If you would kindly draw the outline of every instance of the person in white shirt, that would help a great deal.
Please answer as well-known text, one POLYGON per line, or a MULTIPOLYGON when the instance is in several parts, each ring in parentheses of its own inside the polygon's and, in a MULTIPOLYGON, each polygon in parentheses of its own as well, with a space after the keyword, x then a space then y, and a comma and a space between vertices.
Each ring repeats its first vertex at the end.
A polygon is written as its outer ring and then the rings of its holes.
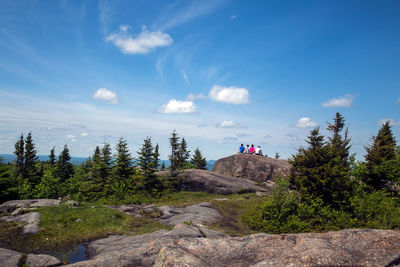
POLYGON ((255 155, 261 155, 262 156, 263 155, 262 152, 260 145, 259 144, 255 150, 255 155))

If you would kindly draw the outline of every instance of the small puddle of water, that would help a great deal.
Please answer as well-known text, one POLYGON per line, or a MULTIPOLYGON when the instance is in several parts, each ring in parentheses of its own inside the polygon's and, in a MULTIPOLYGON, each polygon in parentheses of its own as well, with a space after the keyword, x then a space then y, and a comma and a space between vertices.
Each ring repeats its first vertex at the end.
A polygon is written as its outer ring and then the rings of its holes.
POLYGON ((70 264, 86 260, 88 259, 88 257, 86 253, 87 247, 86 249, 85 244, 81 244, 76 247, 76 248, 72 250, 68 257, 68 263, 70 264))

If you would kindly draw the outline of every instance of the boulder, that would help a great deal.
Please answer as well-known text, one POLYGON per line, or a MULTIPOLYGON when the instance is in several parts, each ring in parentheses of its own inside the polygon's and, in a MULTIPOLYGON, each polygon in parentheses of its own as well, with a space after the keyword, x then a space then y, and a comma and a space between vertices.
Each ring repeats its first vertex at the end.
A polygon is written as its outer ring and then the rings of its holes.
POLYGON ((222 218, 221 214, 217 210, 213 208, 211 204, 207 202, 201 203, 185 207, 186 208, 179 208, 168 206, 162 206, 158 208, 162 213, 163 215, 155 220, 163 224, 173 226, 178 224, 187 223, 191 224, 200 225, 210 224, 215 222, 222 218))
MULTIPOLYGON (((181 179, 181 189, 188 191, 199 191, 211 193, 222 194, 228 194, 241 192, 245 192, 266 191, 266 188, 259 185, 256 182, 245 179, 235 178, 231 176, 218 173, 206 170, 194 169, 188 169, 177 173, 177 177, 181 179)), ((164 176, 168 175, 168 171, 161 171, 156 173, 159 176, 164 176)))
POLYGON ((24 208, 22 209, 34 207, 36 208, 38 207, 51 206, 58 206, 61 202, 61 200, 51 199, 30 199, 26 200, 12 200, 5 202, 4 203, 0 205, 0 213, 6 212, 10 212, 18 208, 24 208))
POLYGON ((18 222, 23 222, 27 224, 22 227, 21 235, 28 234, 34 234, 38 232, 40 230, 39 225, 41 214, 38 212, 32 212, 24 214, 15 216, 5 216, 0 218, 0 221, 4 221, 11 222, 11 221, 18 222))
POLYGON ((3 267, 12 267, 25 266, 24 263, 31 267, 44 267, 57 266, 63 264, 56 257, 48 255, 42 254, 28 254, 24 260, 22 253, 11 250, 0 248, 0 265, 3 267))
POLYGON ((277 176, 281 175, 285 176, 289 175, 290 171, 290 165, 288 161, 284 159, 277 159, 249 154, 236 154, 231 156, 219 159, 215 163, 212 171, 222 175, 245 179, 248 179, 256 181, 261 182, 273 181, 277 176))
POLYGON ((112 236, 92 242, 88 247, 90 259, 69 265, 74 267, 81 266, 170 266, 396 266, 400 261, 400 231, 386 230, 365 230, 353 229, 322 233, 282 234, 278 235, 264 234, 257 234, 241 237, 229 237, 221 235, 211 238, 196 226, 180 224, 170 231, 162 230, 149 234, 138 236, 112 236))

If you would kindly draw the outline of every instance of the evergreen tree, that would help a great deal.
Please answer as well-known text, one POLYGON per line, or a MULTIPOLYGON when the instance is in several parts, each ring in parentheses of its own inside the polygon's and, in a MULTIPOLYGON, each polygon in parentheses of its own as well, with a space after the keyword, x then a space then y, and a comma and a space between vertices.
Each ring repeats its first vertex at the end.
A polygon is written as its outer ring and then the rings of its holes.
POLYGON ((390 168, 390 162, 395 160, 396 156, 396 141, 393 135, 390 124, 389 122, 385 122, 382 126, 378 132, 377 136, 373 138, 373 144, 369 147, 365 147, 367 153, 365 157, 366 172, 362 178, 369 188, 377 190, 384 188, 387 181, 392 179, 389 173, 392 168, 390 168))
POLYGON ((154 150, 153 156, 154 162, 154 167, 157 171, 158 170, 159 164, 159 155, 160 157, 159 150, 159 146, 157 142, 155 149, 154 150))
POLYGON ((194 155, 192 156, 191 163, 195 169, 206 169, 207 163, 206 158, 203 157, 201 151, 200 152, 199 148, 196 148, 194 152, 194 155))
POLYGON ((60 182, 63 183, 73 176, 74 172, 73 166, 70 162, 71 157, 70 156, 68 147, 65 145, 63 150, 58 157, 56 175, 60 178, 60 182))
POLYGON ((162 162, 161 169, 162 171, 165 170, 166 166, 165 168, 165 164, 166 163, 162 162))
POLYGON ((153 151, 154 149, 152 145, 151 138, 147 137, 148 138, 144 139, 144 143, 142 146, 141 151, 137 152, 139 156, 138 160, 138 164, 141 169, 141 170, 145 177, 149 177, 154 175, 155 170, 155 164, 154 153, 153 151))
POLYGON ((19 139, 15 144, 15 149, 14 154, 16 155, 15 170, 15 175, 16 177, 19 176, 23 177, 24 175, 24 168, 25 158, 25 154, 24 137, 22 133, 19 139))
POLYGON ((55 148, 54 145, 50 152, 48 163, 51 165, 54 165, 56 161, 55 150, 55 148))
POLYGON ((391 129, 390 122, 387 122, 382 125, 376 137, 373 137, 373 144, 369 147, 365 147, 367 153, 365 157, 366 162, 367 166, 375 166, 379 165, 383 162, 389 160, 393 160, 395 157, 396 142, 391 129))
POLYGON ((90 170, 91 175, 90 176, 90 180, 97 184, 101 184, 102 182, 101 172, 102 162, 101 152, 99 146, 96 146, 96 147, 91 160, 92 161, 91 172, 90 170))
POLYGON ((322 199, 324 203, 337 207, 348 204, 351 190, 350 176, 350 166, 352 162, 352 157, 349 153, 350 147, 350 140, 347 135, 347 129, 343 137, 341 134, 345 124, 342 116, 337 112, 333 124, 328 124, 328 130, 332 132, 332 136, 330 137, 328 142, 324 142, 324 138, 319 132, 319 127, 311 131, 307 141, 309 145, 307 148, 299 148, 298 154, 294 155, 290 162, 292 166, 290 177, 290 181, 295 188, 300 191, 303 200, 307 201, 318 198, 322 199))
POLYGON ((275 159, 279 159, 280 157, 280 155, 277 151, 275 154, 275 159))
POLYGON ((175 129, 172 133, 170 138, 169 138, 171 149, 171 155, 169 156, 170 160, 170 166, 171 176, 175 176, 175 172, 178 167, 178 160, 179 150, 180 142, 179 144, 180 137, 179 139, 177 132, 176 134, 176 130, 175 129))
POLYGON ((129 154, 128 144, 126 140, 121 137, 118 142, 117 144, 116 151, 117 149, 117 154, 115 155, 116 161, 115 171, 116 179, 121 182, 122 180, 126 184, 130 176, 133 172, 132 167, 132 158, 130 152, 129 154))
POLYGON ((111 145, 107 142, 105 142, 101 150, 101 158, 102 162, 101 169, 101 176, 103 180, 104 181, 105 181, 110 177, 112 168, 112 163, 113 165, 112 158, 111 145))
POLYGON ((36 154, 35 146, 33 142, 32 136, 31 132, 30 134, 29 132, 25 140, 25 152, 24 173, 24 178, 28 179, 29 182, 33 185, 37 185, 40 181, 40 176, 38 175, 38 171, 36 167, 37 161, 38 163, 38 158, 36 154))
POLYGON ((179 145, 177 160, 177 169, 184 168, 187 162, 190 157, 190 151, 187 150, 187 144, 184 138, 182 138, 182 140, 180 144, 179 145))

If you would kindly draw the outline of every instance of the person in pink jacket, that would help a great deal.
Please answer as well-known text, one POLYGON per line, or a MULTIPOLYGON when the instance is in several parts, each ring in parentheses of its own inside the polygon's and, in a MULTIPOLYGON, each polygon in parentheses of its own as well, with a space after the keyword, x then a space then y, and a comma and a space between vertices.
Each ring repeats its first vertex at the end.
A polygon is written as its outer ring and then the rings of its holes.
POLYGON ((249 153, 251 154, 254 154, 255 152, 254 144, 253 143, 249 149, 249 153))

